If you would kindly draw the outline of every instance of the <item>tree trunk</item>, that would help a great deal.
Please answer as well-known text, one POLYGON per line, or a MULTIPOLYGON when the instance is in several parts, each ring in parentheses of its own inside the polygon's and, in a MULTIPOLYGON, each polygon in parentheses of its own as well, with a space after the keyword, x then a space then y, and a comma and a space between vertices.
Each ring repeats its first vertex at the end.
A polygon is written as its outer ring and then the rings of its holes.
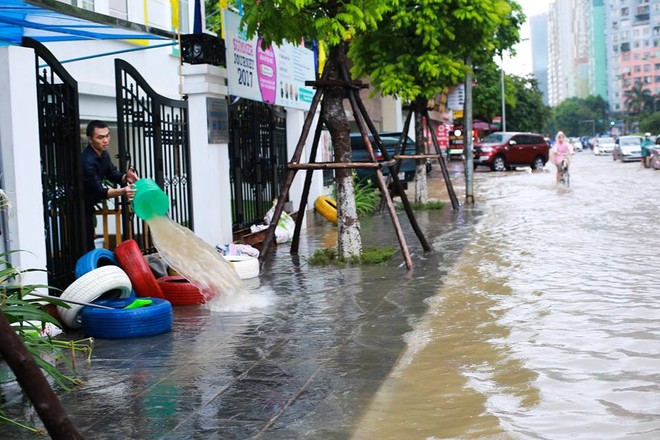
MULTIPOLYGON (((352 173, 353 169, 336 169, 335 173, 337 193, 338 223, 338 255, 342 258, 348 258, 361 255, 362 246, 358 216, 355 201, 355 193, 352 173)), ((341 87, 329 87, 325 89, 321 112, 321 117, 330 133, 336 162, 351 162, 350 128, 343 104, 345 89, 341 87)), ((327 80, 342 80, 338 64, 345 61, 345 45, 342 44, 331 48, 325 69, 329 69, 327 80)))
MULTIPOLYGON (((416 159, 416 169, 414 181, 415 193, 414 201, 417 203, 428 203, 428 188, 426 170, 426 159, 416 159)), ((415 132, 416 154, 426 154, 426 151, 424 141, 424 121, 422 116, 427 104, 427 100, 423 98, 418 98, 415 102, 415 132)))

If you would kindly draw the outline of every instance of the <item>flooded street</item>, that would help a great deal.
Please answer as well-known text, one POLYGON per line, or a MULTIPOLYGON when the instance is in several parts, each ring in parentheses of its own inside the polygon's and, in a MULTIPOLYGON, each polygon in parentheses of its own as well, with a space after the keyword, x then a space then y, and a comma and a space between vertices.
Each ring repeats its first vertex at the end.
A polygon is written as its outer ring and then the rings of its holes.
MULTIPOLYGON (((443 286, 427 302, 429 309, 405 337, 408 346, 360 419, 353 439, 568 439, 660 439, 660 289, 658 285, 660 262, 659 212, 657 198, 660 187, 660 172, 640 168, 639 163, 614 163, 611 157, 596 157, 587 151, 575 154, 570 189, 557 188, 553 173, 508 172, 495 174, 481 169, 475 175, 478 219, 470 241, 449 272, 443 286)), ((444 246, 442 235, 433 243, 436 249, 444 246)))
MULTIPOLYGON (((656 287, 660 262, 657 201, 651 197, 660 187, 660 173, 585 152, 575 155, 571 189, 557 188, 553 172, 476 172, 477 205, 473 208, 418 211, 414 215, 434 250, 424 253, 403 213, 399 214, 415 268, 406 271, 400 252, 385 266, 311 266, 306 259, 314 250, 335 246, 337 227, 322 220, 301 235, 300 255, 291 255, 288 244, 277 245, 264 263, 259 277, 244 281, 254 300, 268 300, 265 307, 232 310, 212 305, 175 307, 173 331, 151 337, 124 339, 96 339, 90 360, 80 359, 76 368, 81 385, 56 392, 73 423, 87 439, 223 440, 228 439, 290 440, 583 439, 659 439, 660 431, 660 290, 656 287)), ((2 414, 32 426, 42 426, 35 411, 6 370, 0 369, 2 414)), ((364 246, 397 245, 391 222, 387 214, 360 218, 364 246)), ((18 426, 0 424, 0 439, 28 440, 36 435, 18 426)), ((443 198, 441 173, 435 169, 430 180, 430 196, 443 198)), ((464 200, 460 162, 450 163, 459 200, 464 200)), ((68 333, 75 340, 83 334, 68 333)))

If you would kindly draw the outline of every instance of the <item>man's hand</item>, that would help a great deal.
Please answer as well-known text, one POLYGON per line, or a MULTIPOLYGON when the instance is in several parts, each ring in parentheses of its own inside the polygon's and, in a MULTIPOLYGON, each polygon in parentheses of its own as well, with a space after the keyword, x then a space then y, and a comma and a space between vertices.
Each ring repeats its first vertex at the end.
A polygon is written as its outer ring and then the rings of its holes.
POLYGON ((122 194, 129 202, 133 200, 136 191, 134 187, 132 185, 128 185, 128 186, 122 188, 122 194))
POLYGON ((134 168, 130 167, 129 168, 125 175, 125 180, 126 184, 131 185, 137 181, 139 177, 138 176, 134 168))

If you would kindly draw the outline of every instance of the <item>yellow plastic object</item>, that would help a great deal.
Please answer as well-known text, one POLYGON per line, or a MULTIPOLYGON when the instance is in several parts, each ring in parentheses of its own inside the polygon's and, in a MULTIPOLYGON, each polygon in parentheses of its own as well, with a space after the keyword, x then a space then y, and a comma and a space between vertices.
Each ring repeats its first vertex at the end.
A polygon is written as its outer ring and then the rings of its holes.
POLYGON ((148 220, 155 216, 162 216, 166 215, 169 208, 169 198, 156 183, 153 179, 144 178, 136 181, 134 184, 136 191, 132 203, 134 212, 143 220, 148 220))
POLYGON ((337 225, 337 206, 335 200, 329 197, 325 196, 320 196, 315 200, 314 206, 317 212, 329 221, 337 225))

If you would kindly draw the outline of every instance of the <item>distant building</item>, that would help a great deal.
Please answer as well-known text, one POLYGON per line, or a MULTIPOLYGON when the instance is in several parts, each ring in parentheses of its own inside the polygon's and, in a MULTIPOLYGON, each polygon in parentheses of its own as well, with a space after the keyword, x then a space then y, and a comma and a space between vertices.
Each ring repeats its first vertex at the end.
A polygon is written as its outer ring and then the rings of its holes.
POLYGON ((548 18, 548 100, 549 104, 554 106, 571 97, 585 97, 590 94, 592 78, 590 74, 591 22, 591 0, 556 0, 550 7, 548 18))
POLYGON ((533 75, 538 82, 538 86, 543 96, 543 101, 547 106, 548 102, 548 13, 530 17, 532 55, 533 75))
POLYGON ((592 0, 592 7, 590 35, 589 77, 591 78, 589 94, 593 96, 599 96, 608 101, 607 74, 608 70, 606 37, 605 6, 604 0, 592 0))
POLYGON ((607 71, 608 99, 611 111, 615 112, 626 111, 625 98, 626 91, 639 84, 653 94, 660 93, 660 0, 610 0, 605 2, 605 17, 607 56, 607 71))

